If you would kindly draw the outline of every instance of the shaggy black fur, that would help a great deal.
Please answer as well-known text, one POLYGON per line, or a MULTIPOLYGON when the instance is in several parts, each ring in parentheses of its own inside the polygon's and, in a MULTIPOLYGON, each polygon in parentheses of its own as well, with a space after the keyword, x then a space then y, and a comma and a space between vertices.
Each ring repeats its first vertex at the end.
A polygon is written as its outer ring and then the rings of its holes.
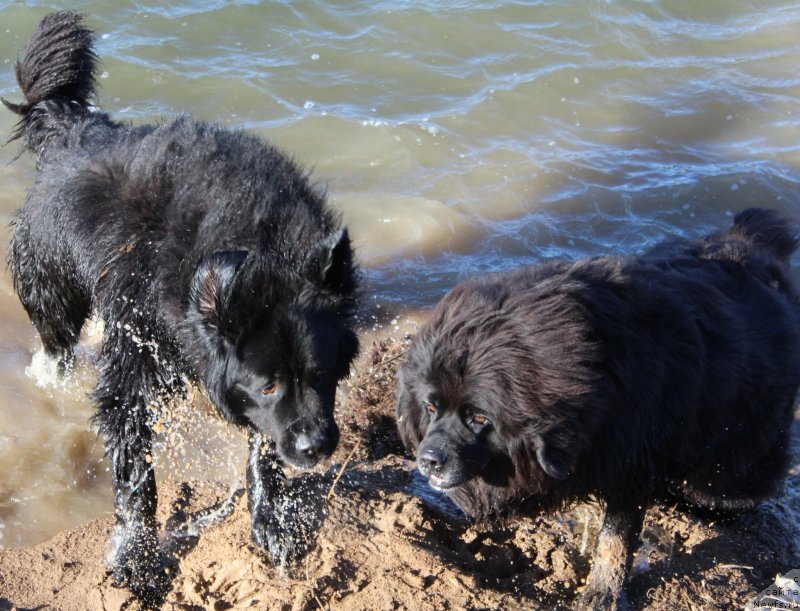
POLYGON ((419 470, 472 516, 546 510, 591 497, 604 501, 606 514, 583 604, 604 607, 614 603, 620 592, 640 530, 644 508, 662 494, 675 493, 702 507, 734 509, 748 507, 779 490, 787 466, 789 434, 800 376, 800 312, 797 295, 787 274, 787 261, 797 244, 793 227, 774 212, 754 209, 740 213, 729 231, 699 240, 669 242, 639 257, 598 258, 571 263, 553 262, 466 282, 446 295, 418 334, 402 369, 397 411, 400 432, 406 446, 416 452, 419 470))
POLYGON ((151 426, 161 404, 184 391, 185 379, 201 381, 223 417, 252 431, 248 484, 255 542, 284 556, 292 554, 268 520, 279 483, 277 458, 304 469, 331 455, 340 434, 333 419, 334 392, 359 348, 352 326, 357 280, 348 234, 306 175, 282 153, 257 138, 182 117, 160 125, 127 126, 88 106, 94 91, 95 58, 91 34, 78 14, 62 12, 47 16, 34 33, 15 69, 26 103, 5 105, 22 117, 15 133, 37 155, 40 172, 16 219, 9 255, 16 291, 40 335, 46 352, 68 369, 84 321, 94 310, 106 321, 95 396, 98 406, 96 418, 112 463, 120 546, 114 561, 114 576, 141 597, 157 600, 169 586, 157 540, 155 480, 150 462, 151 426))

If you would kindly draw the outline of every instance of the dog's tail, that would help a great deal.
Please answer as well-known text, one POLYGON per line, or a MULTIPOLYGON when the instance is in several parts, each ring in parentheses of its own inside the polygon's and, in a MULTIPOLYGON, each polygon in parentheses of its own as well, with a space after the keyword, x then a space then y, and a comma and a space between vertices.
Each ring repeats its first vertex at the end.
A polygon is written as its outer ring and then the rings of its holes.
POLYGON ((742 240, 761 250, 765 251, 783 263, 787 263, 790 257, 798 249, 798 227, 792 222, 780 214, 772 210, 757 208, 750 208, 734 216, 734 225, 721 237, 731 240, 742 240))
POLYGON ((94 74, 98 59, 93 50, 93 32, 82 24, 83 15, 68 11, 47 14, 33 33, 25 48, 23 60, 17 59, 15 66, 16 79, 25 97, 25 103, 15 104, 3 99, 2 104, 22 117, 8 141, 23 137, 31 151, 39 153, 43 145, 53 136, 66 133, 74 122, 89 113, 89 100, 94 96, 96 83, 94 74))

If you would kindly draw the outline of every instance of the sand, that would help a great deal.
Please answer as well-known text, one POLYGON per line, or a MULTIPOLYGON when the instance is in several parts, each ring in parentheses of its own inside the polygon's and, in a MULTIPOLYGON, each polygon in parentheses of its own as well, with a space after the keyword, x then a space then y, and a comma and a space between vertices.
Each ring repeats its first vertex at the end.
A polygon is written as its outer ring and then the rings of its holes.
MULTIPOLYGON (((304 490, 318 489, 314 503, 322 522, 310 538, 311 550, 294 566, 278 567, 251 545, 246 498, 230 500, 225 485, 213 482, 166 482, 159 484, 161 523, 173 525, 165 542, 177 550, 179 567, 162 608, 170 610, 231 609, 299 610, 304 609, 380 610, 401 609, 527 609, 570 608, 589 569, 588 555, 599 527, 599 508, 587 503, 558 514, 513 520, 505 524, 467 522, 448 501, 427 488, 403 453, 392 422, 395 369, 402 358, 402 339, 376 342, 365 355, 345 389, 347 396, 338 416, 343 435, 332 466, 314 473, 295 475, 295 484, 304 490), (231 514, 207 526, 199 536, 176 536, 174 524, 180 524, 184 514, 211 508, 229 501, 231 514)), ((625 594, 632 609, 686 609, 741 608, 779 575, 800 567, 800 474, 795 467, 782 496, 737 516, 700 515, 681 507, 659 505, 648 510, 642 544, 625 594)), ((15 609, 109 610, 142 608, 126 591, 112 586, 104 561, 112 517, 95 520, 32 547, 0 550, 0 611, 15 609)))

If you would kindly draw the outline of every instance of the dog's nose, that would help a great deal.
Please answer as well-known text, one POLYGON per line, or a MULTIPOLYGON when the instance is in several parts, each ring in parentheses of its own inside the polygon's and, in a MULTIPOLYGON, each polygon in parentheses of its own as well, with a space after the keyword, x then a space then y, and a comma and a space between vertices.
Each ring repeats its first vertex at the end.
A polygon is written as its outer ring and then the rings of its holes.
POLYGON ((420 472, 425 476, 441 472, 447 460, 445 453, 442 449, 431 448, 427 448, 420 451, 417 461, 420 472))
POLYGON ((310 458, 317 456, 326 447, 327 438, 321 433, 311 433, 303 432, 298 434, 295 440, 295 449, 299 455, 300 454, 310 458))

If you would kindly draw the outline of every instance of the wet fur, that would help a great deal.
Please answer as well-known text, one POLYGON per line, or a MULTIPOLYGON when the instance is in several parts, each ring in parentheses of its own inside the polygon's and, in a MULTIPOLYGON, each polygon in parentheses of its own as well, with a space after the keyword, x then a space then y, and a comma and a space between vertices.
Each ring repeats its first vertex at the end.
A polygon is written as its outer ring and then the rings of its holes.
POLYGON ((549 510, 591 497, 603 501, 607 511, 582 604, 603 607, 616 602, 637 541, 644 510, 653 500, 667 494, 678 495, 698 506, 731 509, 746 508, 778 491, 788 466, 789 434, 800 375, 800 309, 786 264, 797 244, 794 226, 772 211, 752 209, 739 214, 730 230, 701 240, 668 242, 639 257, 604 257, 574 262, 551 262, 463 283, 446 295, 417 335, 401 373, 397 410, 400 434, 407 447, 416 452, 420 470, 447 493, 466 513, 476 516, 549 510), (475 428, 473 413, 488 417, 490 424, 475 428))
POLYGON ((182 395, 186 379, 202 383, 222 416, 251 431, 251 457, 248 478, 255 542, 285 559, 294 553, 268 523, 274 498, 280 494, 280 462, 308 468, 331 454, 339 438, 332 411, 336 384, 346 374, 359 346, 351 326, 358 279, 347 234, 321 192, 287 156, 258 138, 182 117, 156 125, 128 126, 91 107, 96 63, 90 32, 76 13, 64 12, 48 15, 36 30, 15 70, 26 100, 21 104, 3 103, 22 117, 12 138, 20 138, 37 157, 37 178, 16 218, 9 254, 15 289, 40 336, 45 350, 68 371, 84 320, 94 311, 106 322, 94 396, 97 422, 111 461, 120 546, 113 561, 114 576, 145 600, 156 604, 170 585, 157 537, 155 480, 149 459, 153 423, 161 403, 182 395))

